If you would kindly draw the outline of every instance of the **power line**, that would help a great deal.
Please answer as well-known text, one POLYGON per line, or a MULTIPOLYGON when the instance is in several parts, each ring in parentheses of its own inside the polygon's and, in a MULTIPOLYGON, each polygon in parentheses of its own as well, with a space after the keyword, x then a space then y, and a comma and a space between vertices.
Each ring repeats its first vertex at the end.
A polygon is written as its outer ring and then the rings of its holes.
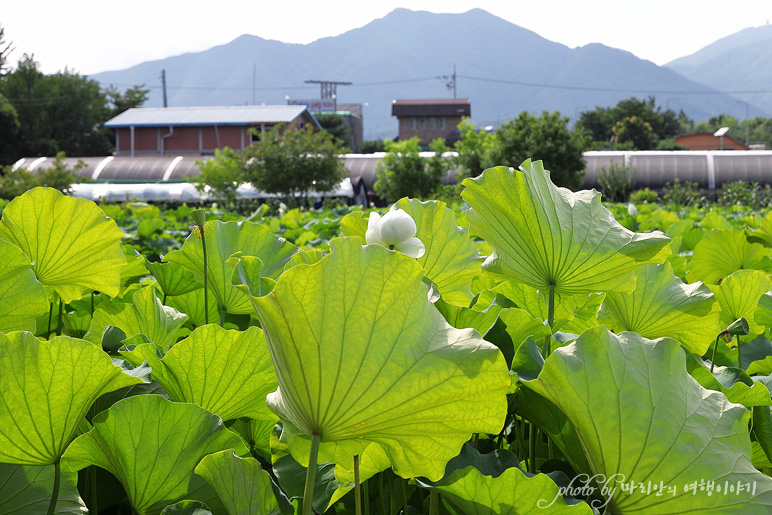
POLYGON ((772 89, 762 90, 740 90, 724 91, 712 90, 698 91, 676 90, 636 89, 614 88, 607 88, 586 86, 564 85, 541 83, 536 83, 520 81, 501 79, 458 75, 459 78, 488 82, 541 88, 586 91, 611 92, 632 93, 667 94, 702 95, 725 94, 764 94, 772 92, 772 89))

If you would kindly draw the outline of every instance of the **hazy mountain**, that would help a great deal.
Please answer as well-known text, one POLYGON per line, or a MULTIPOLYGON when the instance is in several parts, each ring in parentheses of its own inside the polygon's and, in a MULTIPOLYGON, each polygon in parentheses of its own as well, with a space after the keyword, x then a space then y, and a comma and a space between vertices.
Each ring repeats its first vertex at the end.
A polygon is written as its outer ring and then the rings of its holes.
POLYGON ((337 88, 338 102, 364 104, 365 139, 397 136, 397 120, 391 116, 391 101, 398 98, 440 98, 453 96, 447 84, 455 66, 457 71, 457 97, 471 98, 472 121, 480 125, 496 125, 524 111, 557 110, 573 119, 583 110, 615 105, 618 101, 633 96, 643 98, 654 94, 661 105, 683 110, 697 121, 737 108, 737 100, 689 80, 667 68, 656 66, 629 53, 597 44, 571 49, 476 8, 462 14, 437 14, 399 9, 361 28, 304 45, 287 44, 246 34, 227 44, 196 53, 190 53, 138 65, 124 70, 105 72, 90 76, 104 85, 114 84, 121 89, 141 83, 152 89, 147 106, 162 106, 161 73, 166 70, 168 106, 207 105, 271 104, 284 104, 286 96, 297 99, 320 98, 320 86, 303 83, 307 80, 346 81, 354 84, 337 88), (686 95, 698 91, 711 94, 686 95))
MULTIPOLYGON (((750 104, 750 116, 767 116, 772 109, 772 25, 768 24, 760 27, 749 28, 719 40, 691 55, 677 59, 665 65, 686 77, 702 84, 724 91, 749 92, 733 94, 737 98, 750 104), (764 111, 755 110, 754 105, 764 111)), ((745 116, 745 105, 735 104, 734 108, 726 112, 742 120, 745 116)))

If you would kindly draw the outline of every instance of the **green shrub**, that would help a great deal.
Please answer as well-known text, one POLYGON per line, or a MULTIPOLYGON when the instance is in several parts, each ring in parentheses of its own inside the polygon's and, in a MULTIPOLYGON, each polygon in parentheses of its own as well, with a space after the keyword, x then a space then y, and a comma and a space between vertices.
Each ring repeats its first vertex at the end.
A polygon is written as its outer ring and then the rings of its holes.
POLYGON ((610 163, 608 166, 600 167, 598 171, 598 182, 601 188, 604 200, 608 202, 626 202, 633 188, 634 184, 635 168, 631 165, 615 163, 610 163))
POLYGON ((772 207, 772 186, 768 184, 762 186, 755 182, 747 182, 741 180, 728 183, 721 184, 721 191, 717 194, 716 203, 723 206, 730 206, 737 205, 745 207, 752 210, 759 210, 772 207))
POLYGON ((647 187, 636 191, 630 194, 630 202, 637 204, 655 203, 658 199, 658 194, 647 187))
POLYGON ((663 188, 663 192, 662 197, 664 202, 680 208, 681 206, 698 207, 705 205, 707 202, 706 198, 700 193, 698 183, 686 181, 682 183, 677 177, 673 183, 666 182, 663 188))

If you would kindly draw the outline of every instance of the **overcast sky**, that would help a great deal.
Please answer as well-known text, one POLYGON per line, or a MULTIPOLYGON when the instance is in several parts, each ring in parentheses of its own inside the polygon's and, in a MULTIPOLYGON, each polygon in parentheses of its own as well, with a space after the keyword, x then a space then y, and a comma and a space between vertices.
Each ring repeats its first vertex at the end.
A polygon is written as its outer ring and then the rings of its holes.
POLYGON ((245 33, 290 43, 308 43, 322 37, 333 36, 361 27, 399 7, 433 12, 458 13, 477 7, 553 41, 574 47, 596 42, 627 51, 660 65, 692 53, 717 40, 746 28, 763 25, 772 19, 772 0, 569 0, 415 0, 408 2, 397 0, 302 0, 203 1, 199 0, 134 0, 126 3, 99 0, 3 0, 0 10, 0 24, 5 30, 5 40, 15 47, 10 59, 13 66, 25 53, 34 55, 44 73, 53 73, 67 68, 83 75, 127 68, 138 63, 206 49, 229 42, 245 33))

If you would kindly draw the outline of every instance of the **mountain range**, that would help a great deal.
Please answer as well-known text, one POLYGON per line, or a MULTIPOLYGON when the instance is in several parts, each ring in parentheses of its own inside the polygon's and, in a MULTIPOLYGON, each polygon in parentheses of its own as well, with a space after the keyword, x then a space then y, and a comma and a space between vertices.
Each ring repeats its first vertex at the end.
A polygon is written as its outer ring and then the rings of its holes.
MULTIPOLYGON (((746 89, 746 82, 740 79, 728 84, 708 71, 714 61, 727 59, 725 53, 712 45, 693 55, 659 67, 628 52, 595 43, 572 49, 476 8, 461 14, 438 14, 401 8, 358 29, 303 45, 285 43, 245 34, 230 42, 204 51, 145 62, 123 70, 103 72, 89 76, 105 87, 112 84, 121 89, 142 84, 151 90, 145 107, 163 106, 161 75, 165 73, 167 106, 283 104, 289 99, 320 99, 320 86, 305 81, 318 80, 352 83, 337 86, 337 102, 362 104, 366 140, 397 136, 397 121, 390 113, 393 99, 452 98, 454 77, 457 97, 471 99, 472 121, 480 126, 497 125, 523 112, 559 111, 573 120, 583 111, 612 106, 624 98, 655 96, 659 105, 684 112, 698 122, 720 113, 738 115, 746 109, 737 100, 747 101, 751 116, 772 114, 772 98, 768 95, 732 96, 719 91, 746 89)), ((759 66, 750 61, 743 65, 736 59, 725 67, 734 70, 734 77, 746 77, 759 66)), ((769 64, 764 71, 772 74, 769 64)))

